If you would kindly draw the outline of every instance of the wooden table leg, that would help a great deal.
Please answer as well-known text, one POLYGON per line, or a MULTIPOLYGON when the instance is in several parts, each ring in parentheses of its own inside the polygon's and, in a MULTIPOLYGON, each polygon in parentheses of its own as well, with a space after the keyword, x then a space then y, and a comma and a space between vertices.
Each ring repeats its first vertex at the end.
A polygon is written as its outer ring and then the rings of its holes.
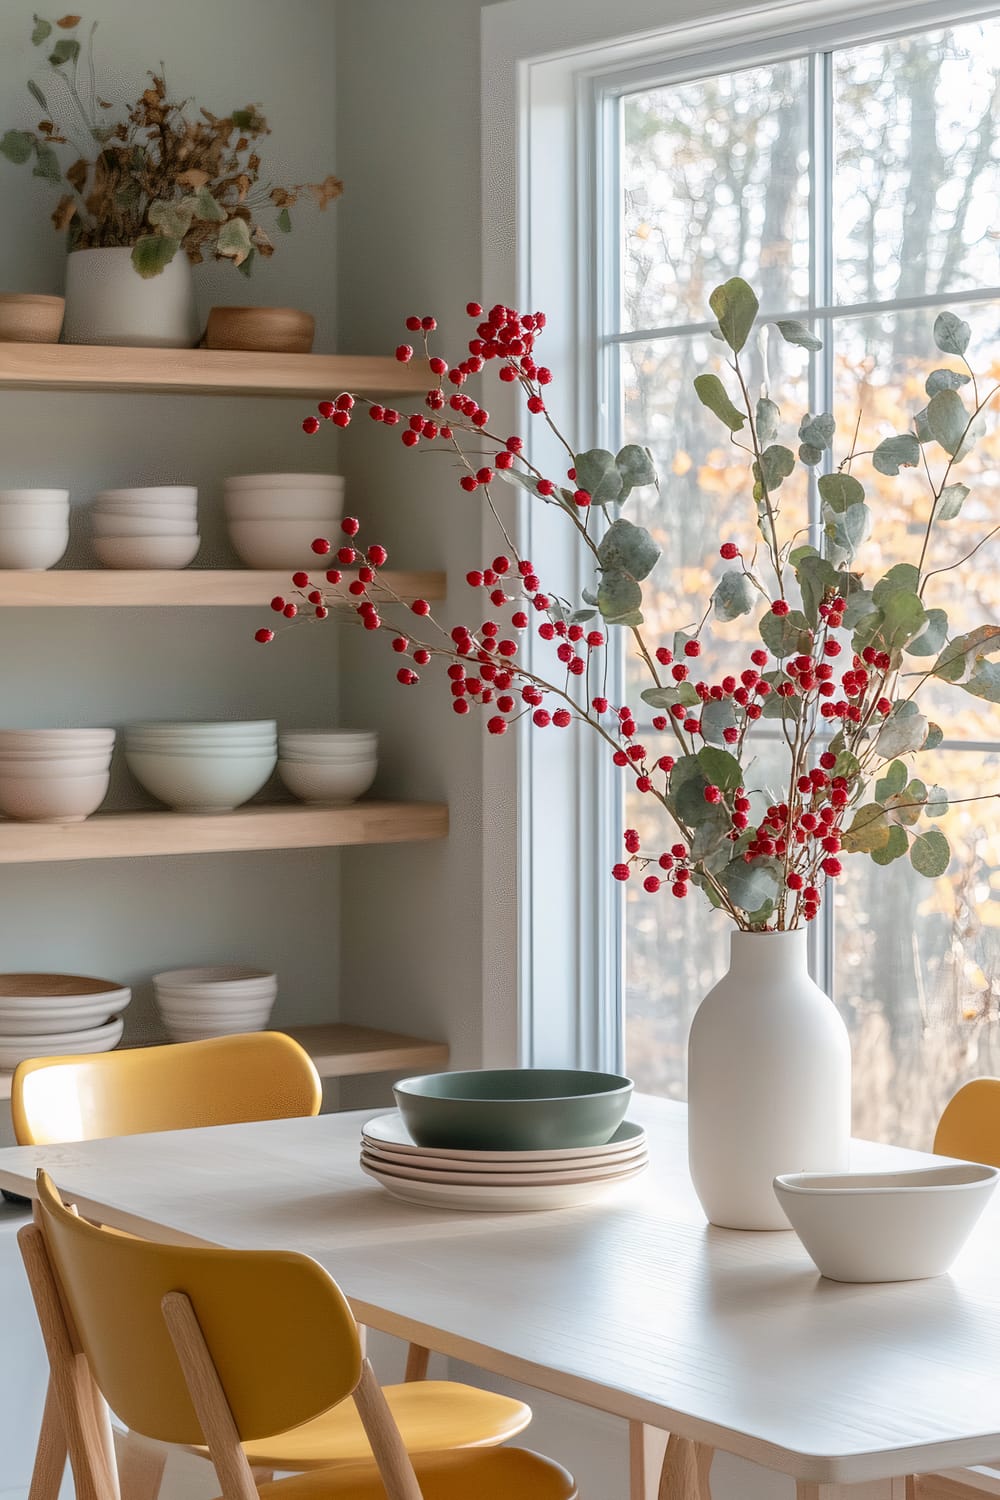
POLYGON ((48 1384, 40 1429, 36 1456, 29 1489, 28 1500, 57 1500, 65 1468, 67 1456, 67 1445, 59 1406, 51 1378, 48 1384))
POLYGON ((168 1453, 166 1445, 147 1440, 130 1431, 117 1434, 116 1443, 121 1500, 157 1500, 168 1453))
POLYGON ((667 1433, 632 1420, 629 1424, 629 1444, 630 1478, 629 1500, 657 1500, 660 1473, 668 1438, 667 1433))
POLYGON ((405 1382, 426 1380, 431 1350, 410 1342, 408 1349, 404 1377, 405 1382))
POLYGON ((656 1496, 658 1500, 710 1500, 710 1492, 708 1488, 708 1473, 712 1456, 712 1449, 672 1433, 667 1441, 656 1496))

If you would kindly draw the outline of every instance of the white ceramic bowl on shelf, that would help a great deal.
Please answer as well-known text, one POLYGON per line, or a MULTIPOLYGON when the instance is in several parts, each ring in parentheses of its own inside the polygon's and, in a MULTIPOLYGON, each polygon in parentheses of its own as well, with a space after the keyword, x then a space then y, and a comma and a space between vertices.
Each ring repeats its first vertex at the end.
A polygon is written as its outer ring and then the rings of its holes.
POLYGON ((33 776, 12 776, 4 767, 0 772, 0 811, 15 820, 54 823, 81 822, 98 810, 108 792, 109 771, 87 775, 33 776))
POLYGON ((60 755, 85 748, 89 751, 95 747, 107 748, 109 755, 114 744, 117 730, 105 728, 68 728, 0 729, 0 752, 26 750, 39 751, 51 751, 60 755))
POLYGON ((152 976, 157 1007, 171 1036, 178 1040, 192 1040, 202 1037, 265 1029, 277 995, 277 976, 271 972, 234 965, 224 965, 166 971, 152 976))
POLYGON ((68 523, 69 511, 67 505, 41 504, 32 506, 0 502, 0 529, 40 529, 49 530, 58 529, 68 523))
POLYGON ((948 1269, 972 1230, 1000 1178, 1000 1169, 972 1163, 955 1162, 900 1172, 780 1175, 774 1179, 774 1190, 784 1212, 821 1274, 836 1281, 865 1283, 919 1279, 939 1275, 948 1269))
POLYGON ((343 495, 337 492, 317 490, 300 491, 286 490, 273 492, 265 490, 227 491, 224 496, 224 512, 229 521, 309 519, 322 528, 339 522, 343 509, 343 495))
POLYGON ((248 739, 273 738, 277 732, 277 722, 272 720, 260 721, 225 720, 221 721, 139 721, 126 727, 126 735, 146 734, 153 735, 165 740, 171 738, 189 743, 200 738, 223 739, 234 742, 248 739))
POLYGON ((106 489, 97 492, 96 500, 102 503, 106 501, 123 503, 129 505, 149 503, 193 506, 197 504, 198 490, 196 486, 174 485, 161 486, 153 485, 106 489))
POLYGON ((197 535, 197 521, 193 519, 166 519, 121 515, 105 516, 95 512, 91 517, 92 536, 100 538, 131 537, 193 537, 197 535))
POLYGON ((106 752, 98 751, 91 754, 72 755, 64 757, 37 757, 30 753, 0 755, 0 775, 9 778, 53 778, 97 775, 108 770, 111 756, 106 752))
POLYGON ((92 515, 104 517, 121 516, 161 520, 194 520, 197 516, 197 508, 195 504, 174 505, 164 502, 138 502, 131 504, 127 502, 96 501, 90 510, 92 515))
POLYGON ((277 759, 275 749, 266 749, 238 756, 224 749, 215 751, 208 749, 182 754, 131 748, 127 742, 125 756, 127 765, 141 785, 154 796, 176 810, 203 814, 231 811, 246 802, 262 789, 273 772, 277 759))
POLYGON ((248 567, 268 570, 305 568, 318 564, 318 555, 312 551, 312 543, 332 527, 336 518, 332 518, 329 524, 310 519, 231 520, 227 523, 230 539, 237 554, 248 567))
POLYGON ((40 506, 58 506, 62 508, 68 507, 70 492, 64 489, 24 488, 0 488, 0 505, 8 505, 34 508, 40 506))
POLYGON ((111 569, 174 570, 185 568, 194 560, 200 545, 200 536, 189 537, 138 537, 124 538, 92 537, 91 542, 94 553, 103 565, 111 569))
POLYGON ((0 525, 0 569, 23 571, 44 571, 54 566, 62 557, 66 550, 69 540, 68 520, 62 524, 45 528, 13 527, 9 525, 0 525))
POLYGON ((311 805, 326 806, 343 806, 355 802, 370 788, 375 779, 377 768, 376 758, 372 756, 354 761, 301 761, 278 758, 278 772, 285 786, 295 797, 311 805))

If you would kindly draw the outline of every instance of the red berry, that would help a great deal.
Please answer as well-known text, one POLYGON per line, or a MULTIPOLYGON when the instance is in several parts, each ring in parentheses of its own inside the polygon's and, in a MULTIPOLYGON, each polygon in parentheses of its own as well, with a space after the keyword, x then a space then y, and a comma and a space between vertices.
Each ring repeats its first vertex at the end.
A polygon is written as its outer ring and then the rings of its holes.
POLYGON ((507 724, 506 720, 499 716, 493 716, 487 722, 487 728, 489 732, 494 735, 500 735, 505 733, 507 729, 507 724))
POLYGON ((520 453, 524 446, 523 441, 518 435, 511 435, 506 441, 505 447, 512 453, 520 453))
POLYGON ((415 332, 421 330, 421 320, 419 316, 411 315, 406 318, 405 325, 408 330, 415 332))
POLYGON ((326 581, 332 585, 338 585, 342 580, 342 573, 337 569, 331 569, 326 572, 326 581))
POLYGON ((576 504, 582 508, 587 507, 591 504, 592 498, 590 492, 583 489, 577 489, 574 493, 573 497, 576 504))
POLYGON ((448 367, 446 361, 442 358, 438 357, 430 358, 429 367, 433 373, 440 376, 446 374, 448 367))
POLYGON ((297 604, 292 603, 287 603, 284 607, 282 613, 285 617, 290 619, 296 617, 298 610, 297 604))
POLYGON ((270 607, 274 612, 283 612, 286 602, 282 596, 274 596, 270 603, 270 607))
POLYGON ((331 421, 340 428, 345 428, 350 425, 351 417, 349 412, 341 409, 334 412, 331 421))
POLYGON ((462 476, 459 481, 460 485, 465 491, 470 493, 475 491, 478 486, 476 478, 472 475, 467 474, 462 476))
POLYGON ((793 871, 788 874, 786 883, 789 890, 798 891, 803 887, 804 881, 802 876, 797 872, 793 871))
POLYGON ((336 398, 335 405, 338 410, 347 411, 352 410, 355 404, 354 396, 344 391, 336 398))
POLYGON ((553 377, 551 371, 544 367, 540 367, 537 372, 537 380, 540 385, 545 385, 551 382, 553 377))
POLYGON ((542 479, 537 482, 536 486, 537 492, 540 496, 547 497, 551 496, 555 491, 555 486, 553 482, 547 479, 542 479))
POLYGON ((360 529, 360 523, 357 518, 351 517, 346 517, 340 522, 341 530, 344 534, 350 536, 356 535, 360 529))
MULTIPOLYGON (((534 395, 529 397, 526 404, 529 411, 535 414, 539 414, 545 410, 544 402, 540 396, 534 395)), ((308 419, 314 421, 317 419, 308 419)))
POLYGON ((315 434, 319 429, 320 424, 319 419, 314 416, 308 416, 302 423, 302 428, 305 433, 309 435, 315 434))
POLYGON ((422 666, 426 665, 430 660, 430 652, 424 648, 420 648, 413 652, 413 659, 416 664, 422 666))
POLYGON ((750 660, 758 667, 762 667, 766 666, 768 659, 768 655, 766 651, 762 649, 757 649, 751 653, 750 660))
POLYGON ((397 636, 392 641, 392 649, 398 653, 403 653, 408 649, 409 643, 408 639, 402 636, 397 636))
POLYGON ((830 771, 836 764, 836 756, 833 752, 827 751, 820 755, 819 760, 820 767, 830 771))
POLYGON ((876 705, 878 712, 884 716, 889 714, 892 708, 892 702, 884 697, 879 699, 876 705))
POLYGON ((412 685, 419 681, 418 675, 410 669, 406 668, 401 668, 397 673, 397 680, 404 685, 412 685))
POLYGON ((390 408, 386 408, 383 414, 382 420, 384 424, 392 426, 397 425, 400 419, 399 412, 390 408))
POLYGON ((720 548, 720 556, 726 560, 734 560, 739 554, 739 549, 733 542, 726 542, 720 548))
POLYGON ((618 863, 613 866, 611 873, 614 879, 621 881, 625 881, 629 879, 631 871, 629 865, 624 863, 618 863))
POLYGON ((410 361, 413 356, 413 348, 406 344, 400 344, 395 351, 395 358, 400 362, 405 363, 410 361))
POLYGON ((571 723, 572 717, 571 713, 565 709, 559 709, 553 715, 553 723, 558 727, 562 728, 566 727, 571 723))
POLYGON ((315 538, 311 544, 311 550, 318 555, 325 555, 329 553, 331 549, 331 544, 329 540, 324 538, 315 538))
POLYGON ((379 422, 383 420, 385 413, 385 408, 378 404, 373 404, 369 409, 369 415, 372 420, 379 422))
POLYGON ((692 640, 685 643, 684 650, 684 655, 690 658, 699 656, 701 651, 700 643, 696 640, 692 640))
POLYGON ((347 546, 342 546, 337 553, 337 558, 340 563, 346 565, 353 564, 356 560, 357 555, 354 548, 347 546))
POLYGON ((421 329, 425 331, 434 331, 437 327, 436 319, 432 316, 427 316, 421 317, 420 324, 421 329))
POLYGON ((660 879, 654 875, 647 875, 643 882, 643 887, 645 891, 651 894, 658 892, 661 885, 660 879))
POLYGON ((685 881, 679 880, 671 885, 671 892, 677 898, 684 898, 688 893, 688 887, 685 881))
POLYGON ((466 306, 466 311, 469 316, 473 318, 480 318, 483 312, 483 308, 478 302, 470 301, 466 306))
POLYGON ((412 612, 420 616, 426 616, 430 614, 430 606, 428 602, 421 598, 414 600, 410 607, 412 612))
POLYGON ((317 409, 321 417, 328 419, 332 416, 336 408, 333 401, 325 400, 318 403, 317 409))
POLYGON ((707 803, 716 804, 722 802, 722 793, 719 787, 711 784, 705 787, 703 793, 704 799, 707 803))
POLYGON ((459 714, 467 714, 470 710, 470 706, 466 698, 455 698, 452 703, 452 707, 453 711, 459 714))
POLYGON ((274 631, 267 628, 262 628, 256 631, 254 638, 256 642, 264 644, 269 643, 274 640, 274 631))
POLYGON ((774 601, 771 607, 772 614, 780 617, 788 614, 790 608, 787 602, 783 599, 779 599, 774 601))
POLYGON ((835 878, 841 874, 843 867, 840 861, 834 857, 830 857, 821 861, 821 868, 826 875, 831 878, 835 878))
POLYGON ((657 660, 660 665, 668 665, 672 662, 673 658, 672 652, 668 648, 662 647, 658 647, 655 654, 657 660))
POLYGON ((494 478, 494 471, 490 468, 485 466, 476 471, 476 478, 480 485, 485 485, 491 483, 494 478))
POLYGON ((412 447, 417 445, 419 441, 419 434, 415 431, 408 428, 401 433, 401 440, 403 444, 408 447, 412 447))
POLYGON ((607 698, 599 696, 592 699, 592 708, 599 714, 603 714, 608 712, 609 704, 607 698))
POLYGON ((548 727, 551 722, 551 716, 547 710, 539 708, 534 711, 532 717, 533 723, 540 728, 548 727))
POLYGON ((315 609, 315 617, 318 619, 323 619, 327 618, 329 611, 327 607, 320 604, 315 609))

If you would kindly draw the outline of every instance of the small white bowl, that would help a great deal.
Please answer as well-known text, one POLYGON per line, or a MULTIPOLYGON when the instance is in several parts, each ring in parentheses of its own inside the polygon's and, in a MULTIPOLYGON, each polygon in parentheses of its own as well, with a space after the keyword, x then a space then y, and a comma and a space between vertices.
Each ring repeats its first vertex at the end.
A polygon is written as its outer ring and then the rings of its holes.
POLYGON ((0 527, 7 529, 18 529, 26 526, 35 529, 40 525, 47 529, 60 528, 69 523, 69 505, 41 504, 33 506, 0 502, 0 527))
POLYGON ((106 728, 84 728, 68 727, 63 728, 13 729, 0 729, 0 750, 26 748, 42 750, 51 749, 61 753, 69 747, 113 746, 117 730, 106 728))
POLYGON ((196 486, 167 486, 139 486, 104 490, 97 492, 96 500, 100 502, 107 501, 131 504, 144 502, 189 505, 197 504, 198 490, 196 486))
POLYGON ((25 488, 1 488, 0 493, 0 504, 36 507, 42 505, 66 507, 69 502, 70 491, 61 489, 25 488))
POLYGON ((66 823, 83 821, 100 807, 107 793, 109 782, 109 771, 94 775, 47 777, 12 777, 0 769, 0 811, 17 820, 53 823, 66 823))
POLYGON ((277 983, 277 976, 273 972, 247 966, 227 965, 195 966, 157 973, 152 976, 154 985, 169 985, 180 987, 192 985, 201 986, 208 984, 214 986, 225 985, 231 988, 238 985, 269 983, 277 983))
POLYGON ((200 536, 171 537, 91 538, 93 552, 104 566, 115 569, 138 569, 175 570, 185 568, 194 560, 200 546, 200 536))
POLYGON ((97 501, 91 508, 91 514, 109 517, 113 515, 162 519, 194 519, 197 515, 197 505, 192 503, 172 504, 165 502, 105 502, 97 501))
POLYGON ((317 473, 259 473, 226 477, 224 484, 226 490, 282 489, 315 490, 343 490, 345 486, 345 476, 317 473))
POLYGON ((138 721, 126 727, 125 733, 148 732, 163 735, 175 735, 186 739, 202 733, 213 736, 230 735, 237 738, 247 735, 256 736, 264 734, 269 735, 277 732, 277 721, 272 720, 260 721, 225 720, 221 721, 138 721))
POLYGON ((88 755, 40 759, 30 754, 4 756, 0 761, 0 773, 6 778, 31 778, 98 775, 109 770, 111 754, 103 751, 88 755))
POLYGON ((354 802, 370 788, 375 779, 377 764, 375 758, 346 765, 328 761, 311 763, 290 760, 284 757, 278 760, 278 771, 283 783, 295 797, 311 805, 328 806, 346 805, 354 802))
POLYGON ((239 757, 223 754, 171 754, 127 748, 125 756, 127 765, 141 785, 154 796, 176 810, 204 814, 232 811, 258 793, 274 771, 277 753, 271 750, 239 757))
POLYGON ((790 1174, 774 1178, 774 1191, 787 1217, 822 1275, 837 1281, 866 1283, 918 1279, 940 1275, 949 1268, 980 1216, 1000 1177, 1000 1169, 979 1164, 954 1162, 947 1165, 886 1173, 790 1174))
POLYGON ((228 520, 302 520, 309 519, 320 526, 333 526, 340 520, 343 510, 343 494, 339 492, 316 490, 309 491, 256 489, 245 491, 227 491, 224 497, 224 511, 228 520))
POLYGON ((198 533, 197 519, 168 519, 125 515, 103 516, 94 512, 91 517, 92 536, 103 538, 158 537, 195 537, 198 533))
POLYGON ((323 535, 328 528, 314 520, 293 520, 271 519, 249 521, 231 520, 227 523, 230 538, 237 554, 248 567, 264 569, 286 569, 306 568, 317 564, 318 559, 312 548, 312 542, 323 535))
POLYGON ((69 530, 67 522, 59 526, 46 529, 35 529, 21 528, 16 530, 8 526, 0 526, 0 569, 24 571, 43 571, 52 567, 60 560, 67 548, 69 539, 69 530))

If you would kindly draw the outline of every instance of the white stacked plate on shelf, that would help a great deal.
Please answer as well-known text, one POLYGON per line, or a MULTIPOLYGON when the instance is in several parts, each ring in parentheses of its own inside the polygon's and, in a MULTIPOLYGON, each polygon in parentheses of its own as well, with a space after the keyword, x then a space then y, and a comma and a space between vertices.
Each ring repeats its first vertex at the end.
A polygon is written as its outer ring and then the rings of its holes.
POLYGON ((398 1111, 369 1121, 362 1126, 361 1169, 394 1196, 431 1207, 488 1212, 520 1212, 573 1207, 599 1198, 642 1173, 649 1163, 643 1127, 626 1120, 605 1145, 546 1150, 501 1152, 422 1147, 414 1143, 398 1111))
POLYGON ((237 554, 248 567, 257 569, 304 568, 319 564, 311 543, 318 537, 330 538, 342 516, 344 503, 344 478, 338 475, 303 473, 274 473, 231 476, 224 483, 224 506, 230 538, 237 554))
POLYGON ((121 1039, 123 1028, 121 1014, 131 1001, 131 989, 107 980, 82 976, 36 973, 0 974, 0 1068, 9 1069, 26 1059, 43 1056, 95 1053, 113 1049, 121 1039))

